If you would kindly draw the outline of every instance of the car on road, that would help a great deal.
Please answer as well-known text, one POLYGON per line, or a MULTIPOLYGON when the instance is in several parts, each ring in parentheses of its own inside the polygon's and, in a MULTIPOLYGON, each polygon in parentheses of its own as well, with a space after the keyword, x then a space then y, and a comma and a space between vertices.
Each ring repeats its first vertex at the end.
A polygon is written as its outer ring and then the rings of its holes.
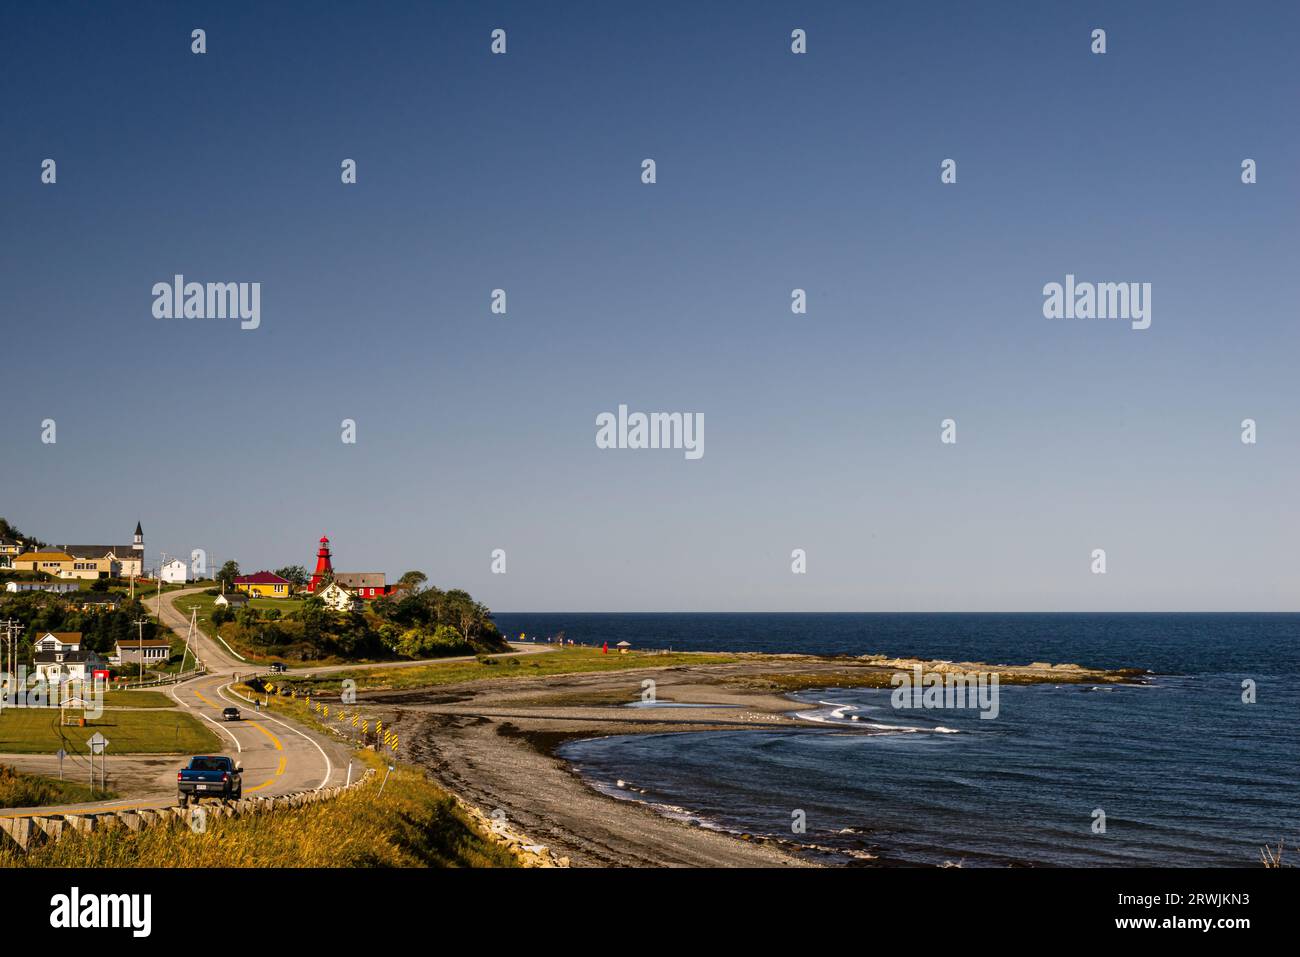
POLYGON ((236 721, 241 720, 241 715, 238 707, 226 707, 221 714, 224 721, 236 721))
POLYGON ((269 667, 270 671, 274 673, 284 673, 288 670, 286 665, 281 662, 272 662, 269 667))
POLYGON ((197 802, 203 797, 215 797, 223 799, 239 800, 242 796, 242 766, 225 755, 201 755, 192 757, 187 767, 180 770, 177 776, 178 799, 182 807, 188 806, 191 799, 197 802))

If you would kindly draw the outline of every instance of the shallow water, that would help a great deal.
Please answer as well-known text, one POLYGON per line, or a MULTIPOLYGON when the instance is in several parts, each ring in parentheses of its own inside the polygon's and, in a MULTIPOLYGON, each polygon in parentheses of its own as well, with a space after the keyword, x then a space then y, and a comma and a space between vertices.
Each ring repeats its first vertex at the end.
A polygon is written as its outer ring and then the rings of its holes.
MULTIPOLYGON (((792 616, 745 616, 744 641, 762 650, 876 651, 973 660, 1054 660, 1106 666, 1149 665, 1162 673, 1145 686, 1001 686, 997 719, 981 719, 977 710, 895 710, 888 689, 827 690, 801 695, 790 706, 821 727, 616 737, 568 744, 562 751, 589 780, 617 795, 658 804, 664 811, 708 824, 918 863, 1077 865, 1256 865, 1262 844, 1300 839, 1297 655, 1300 615, 920 616, 910 623, 866 615, 824 626, 827 616, 806 616, 807 639, 791 641, 792 616), (1242 682, 1256 682, 1257 703, 1242 703, 1242 682), (1044 619, 1057 619, 1058 634, 1043 642, 1044 619), (876 632, 907 639, 889 646, 877 644, 876 632), (806 834, 791 831, 796 811, 806 818, 806 834), (1104 814, 1105 833, 1094 833, 1098 810, 1104 814), (982 625, 990 632, 987 641, 971 637, 982 625), (612 786, 620 778, 644 794, 612 786), (937 634, 934 618, 948 624, 937 634)), ((716 616, 702 616, 700 645, 718 649, 716 616)), ((677 647, 686 647, 690 616, 669 616, 677 647)))

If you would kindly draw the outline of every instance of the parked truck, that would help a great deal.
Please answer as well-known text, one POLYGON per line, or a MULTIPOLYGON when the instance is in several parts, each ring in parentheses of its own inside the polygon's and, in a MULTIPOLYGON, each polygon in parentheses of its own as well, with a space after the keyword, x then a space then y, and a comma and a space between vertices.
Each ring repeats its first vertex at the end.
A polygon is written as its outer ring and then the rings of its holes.
POLYGON ((192 756, 188 766, 178 771, 177 783, 179 804, 183 807, 188 806, 191 799, 197 801, 203 797, 239 800, 242 795, 242 766, 226 756, 205 756, 192 756))

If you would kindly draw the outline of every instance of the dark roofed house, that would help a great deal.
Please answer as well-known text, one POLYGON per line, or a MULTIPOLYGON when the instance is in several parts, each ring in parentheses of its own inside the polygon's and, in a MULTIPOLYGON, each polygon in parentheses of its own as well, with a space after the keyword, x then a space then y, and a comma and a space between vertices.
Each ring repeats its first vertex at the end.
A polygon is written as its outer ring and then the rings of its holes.
POLYGON ((75 559, 98 561, 109 557, 117 565, 116 574, 123 578, 142 577, 144 550, 142 526, 137 522, 133 543, 129 545, 64 545, 61 550, 75 559))
POLYGON ((140 639, 119 640, 116 644, 115 656, 120 664, 136 664, 142 661, 147 665, 165 663, 170 656, 172 647, 167 639, 140 639))
POLYGON ((60 550, 76 558, 97 559, 112 555, 116 557, 121 556, 132 556, 132 546, 92 545, 63 545, 60 550))
POLYGON ((87 591, 70 593, 67 596, 67 600, 84 611, 119 610, 123 601, 123 595, 115 593, 87 591))
POLYGON ((369 600, 389 594, 385 574, 381 572, 363 573, 353 573, 340 572, 334 573, 333 580, 342 587, 351 591, 358 597, 369 600))
POLYGON ((219 593, 213 604, 218 607, 237 608, 243 608, 248 606, 249 600, 249 596, 242 592, 219 593))
POLYGON ((35 642, 33 658, 36 676, 54 685, 68 680, 86 681, 92 672, 104 669, 104 661, 95 653, 81 649, 81 632, 46 632, 35 642))

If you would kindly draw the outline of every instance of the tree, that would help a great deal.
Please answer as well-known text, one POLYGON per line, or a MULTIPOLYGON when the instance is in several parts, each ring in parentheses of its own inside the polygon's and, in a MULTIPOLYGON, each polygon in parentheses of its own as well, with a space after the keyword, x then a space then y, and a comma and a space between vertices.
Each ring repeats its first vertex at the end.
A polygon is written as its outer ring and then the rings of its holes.
POLYGON ((416 570, 412 570, 403 574, 397 584, 407 586, 412 594, 419 592, 421 588, 428 580, 427 575, 420 571, 416 570))
POLYGON ((240 577, 241 573, 239 565, 236 561, 231 560, 224 563, 216 576, 216 581, 219 587, 224 585, 227 590, 233 589, 234 585, 234 579, 240 577))
POLYGON ((300 565, 291 565, 276 570, 275 574, 287 580, 296 588, 301 588, 306 586, 309 582, 309 577, 305 568, 300 565))
POLYGON ((39 540, 26 536, 16 527, 12 525, 4 518, 0 517, 0 538, 5 538, 20 541, 25 541, 27 546, 32 549, 37 549, 45 547, 46 543, 39 540))

